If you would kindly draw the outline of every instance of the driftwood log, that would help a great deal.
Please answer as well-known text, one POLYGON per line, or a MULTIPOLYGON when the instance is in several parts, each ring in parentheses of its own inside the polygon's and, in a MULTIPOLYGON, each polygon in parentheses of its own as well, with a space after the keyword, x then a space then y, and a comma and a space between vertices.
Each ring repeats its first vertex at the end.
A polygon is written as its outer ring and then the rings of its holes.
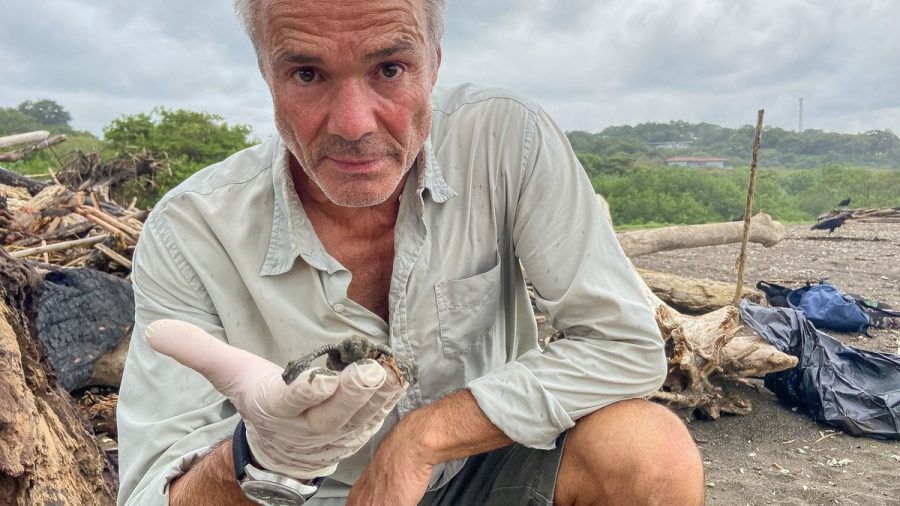
MULTIPOLYGON (((704 314, 732 304, 734 292, 734 284, 711 280, 686 277, 673 274, 638 268, 637 271, 646 285, 650 288, 655 295, 675 310, 690 314, 704 314)), ((742 292, 742 297, 755 303, 761 303, 765 298, 764 294, 757 289, 745 286, 742 292)))
POLYGON ((24 176, 10 170, 0 167, 0 184, 2 184, 14 187, 21 187, 26 188, 31 195, 35 195, 41 190, 47 186, 47 183, 42 182, 32 178, 24 176))
MULTIPOLYGON (((655 315, 656 321, 665 342, 669 368, 666 380, 662 388, 650 396, 688 417, 695 416, 716 419, 724 413, 745 414, 752 410, 751 402, 739 393, 741 389, 734 387, 748 379, 797 366, 797 358, 781 352, 757 335, 735 337, 740 328, 737 308, 729 305, 698 317, 681 314, 660 299, 644 281, 643 286, 645 296, 655 315)), ((756 226, 758 218, 762 217, 762 226, 778 233, 769 239, 778 242, 783 235, 783 227, 766 215, 760 214, 751 220, 752 227, 756 226)), ((666 237, 665 243, 672 244, 672 238, 685 236, 685 229, 697 229, 694 227, 671 227, 682 230, 675 233, 662 233, 658 237, 666 237)), ((736 238, 732 242, 741 241, 743 223, 734 222, 736 238)), ((608 207, 604 199, 598 198, 602 213, 611 221, 608 207)), ((733 287, 727 295, 729 301, 733 295, 733 287)), ((706 224, 695 227, 711 227, 706 224)))
POLYGON ((656 320, 666 344, 669 367, 667 377, 662 389, 652 394, 651 398, 665 402, 669 407, 686 415, 716 419, 723 413, 748 414, 752 408, 749 400, 742 397, 737 386, 748 378, 759 377, 796 366, 798 362, 797 358, 781 352, 757 335, 735 336, 739 329, 737 308, 728 306, 700 316, 683 315, 671 308, 654 295, 648 288, 644 292, 655 312, 656 320))
POLYGON ((54 146, 67 140, 66 135, 62 134, 50 137, 35 144, 11 151, 0 153, 0 161, 7 162, 11 162, 19 160, 32 152, 54 146))
POLYGON ((24 263, 0 252, 0 289, 2 293, 0 327, 0 447, 0 503, 13 505, 76 504, 102 505, 115 503, 117 479, 109 463, 68 394, 56 381, 36 339, 33 322, 41 285, 39 276, 24 263))
MULTIPOLYGON (((680 226, 623 232, 617 234, 620 243, 627 256, 632 257, 663 251, 721 245, 741 242, 743 233, 743 222, 726 222, 709 224, 680 226)), ((759 213, 751 219, 751 232, 749 241, 770 247, 781 241, 785 233, 784 226, 764 213, 759 213)))
MULTIPOLYGON (((769 373, 788 369, 797 365, 797 358, 783 353, 755 334, 737 335, 740 328, 737 309, 730 304, 699 316, 684 315, 658 298, 647 284, 643 283, 644 294, 652 309, 666 347, 668 366, 667 378, 662 388, 649 396, 687 417, 717 418, 723 414, 748 414, 752 408, 750 401, 742 395, 746 389, 738 388, 750 378, 759 378, 769 373)), ((730 301, 733 294, 730 288, 720 295, 730 301)), ((561 332, 556 332, 549 341, 562 338, 561 332)))
POLYGON ((70 214, 70 209, 83 203, 83 195, 73 193, 61 185, 46 186, 38 192, 33 198, 23 204, 20 208, 16 210, 10 230, 26 235, 32 235, 36 234, 55 218, 70 214))
POLYGON ((5 148, 25 144, 39 143, 47 139, 51 134, 47 131, 40 130, 38 131, 15 134, 4 136, 0 136, 0 148, 5 148))

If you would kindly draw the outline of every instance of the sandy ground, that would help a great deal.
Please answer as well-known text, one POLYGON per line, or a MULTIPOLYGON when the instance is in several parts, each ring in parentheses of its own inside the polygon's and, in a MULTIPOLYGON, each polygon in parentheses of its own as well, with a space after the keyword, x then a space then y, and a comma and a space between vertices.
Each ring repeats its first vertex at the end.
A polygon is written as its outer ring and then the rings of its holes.
MULTIPOLYGON (((714 421, 691 421, 688 426, 702 453, 706 471, 707 503, 715 505, 810 504, 833 504, 900 505, 900 441, 886 441, 849 436, 814 422, 802 412, 781 404, 760 383, 759 389, 747 392, 753 402, 753 412, 745 416, 724 417, 714 421)), ((826 278, 844 291, 883 301, 900 309, 900 224, 864 224, 849 222, 831 236, 804 226, 790 226, 786 237, 780 244, 768 249, 753 245, 749 256, 746 280, 750 285, 761 279, 792 286, 810 279, 826 278)), ((733 282, 733 266, 739 247, 735 245, 665 252, 634 258, 637 267, 733 282)), ((872 337, 832 334, 847 345, 876 351, 900 353, 900 331, 875 330, 872 337)))

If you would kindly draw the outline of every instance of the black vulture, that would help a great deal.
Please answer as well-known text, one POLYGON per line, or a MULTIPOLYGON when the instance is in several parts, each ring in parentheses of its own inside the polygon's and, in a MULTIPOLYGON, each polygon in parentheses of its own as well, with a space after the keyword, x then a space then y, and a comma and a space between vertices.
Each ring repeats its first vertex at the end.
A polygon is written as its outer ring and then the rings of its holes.
POLYGON ((848 197, 847 198, 841 201, 838 205, 838 207, 842 207, 850 205, 851 199, 852 198, 848 197))
POLYGON ((844 222, 853 215, 846 212, 833 217, 822 220, 818 222, 811 227, 811 230, 822 230, 829 229, 829 235, 837 228, 843 225, 844 222))

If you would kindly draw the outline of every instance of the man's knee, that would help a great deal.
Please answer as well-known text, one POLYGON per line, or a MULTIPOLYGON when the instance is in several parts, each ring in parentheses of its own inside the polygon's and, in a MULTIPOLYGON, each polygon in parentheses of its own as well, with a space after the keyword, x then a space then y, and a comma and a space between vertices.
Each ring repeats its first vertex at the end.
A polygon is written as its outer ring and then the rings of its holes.
POLYGON ((568 434, 557 484, 557 504, 571 504, 577 502, 596 502, 602 504, 629 503, 647 504, 657 502, 672 504, 698 504, 702 502, 703 488, 703 470, 699 452, 686 428, 679 418, 664 407, 642 400, 629 400, 615 403, 581 419, 568 434))

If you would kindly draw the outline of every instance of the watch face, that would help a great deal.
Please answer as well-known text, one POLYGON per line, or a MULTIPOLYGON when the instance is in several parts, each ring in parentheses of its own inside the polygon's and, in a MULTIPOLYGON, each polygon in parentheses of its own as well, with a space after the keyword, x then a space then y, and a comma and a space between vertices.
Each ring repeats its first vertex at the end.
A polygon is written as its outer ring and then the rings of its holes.
POLYGON ((262 481, 246 480, 241 483, 241 488, 245 495, 251 500, 265 506, 284 506, 301 505, 305 503, 305 499, 303 495, 288 487, 268 481, 262 481))

